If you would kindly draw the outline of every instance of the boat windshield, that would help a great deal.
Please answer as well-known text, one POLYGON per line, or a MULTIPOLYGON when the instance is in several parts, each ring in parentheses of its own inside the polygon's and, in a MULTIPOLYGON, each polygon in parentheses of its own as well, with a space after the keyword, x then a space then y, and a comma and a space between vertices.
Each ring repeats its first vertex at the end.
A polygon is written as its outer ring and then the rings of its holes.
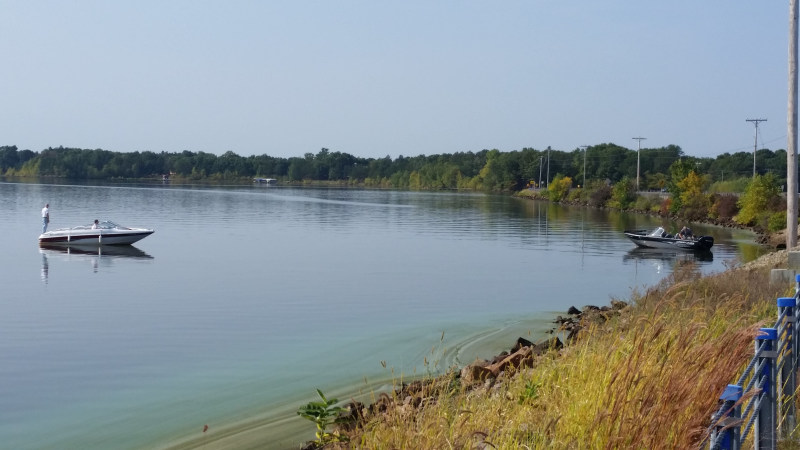
POLYGON ((79 230, 102 229, 129 229, 119 225, 111 221, 99 221, 96 227, 93 226, 93 224, 78 226, 71 228, 71 230, 79 230))
POLYGON ((649 236, 660 237, 663 235, 664 231, 663 227, 657 227, 649 236))
POLYGON ((98 228, 108 229, 113 228, 120 228, 120 226, 113 222, 109 221, 105 220, 107 221, 100 221, 98 224, 98 228))

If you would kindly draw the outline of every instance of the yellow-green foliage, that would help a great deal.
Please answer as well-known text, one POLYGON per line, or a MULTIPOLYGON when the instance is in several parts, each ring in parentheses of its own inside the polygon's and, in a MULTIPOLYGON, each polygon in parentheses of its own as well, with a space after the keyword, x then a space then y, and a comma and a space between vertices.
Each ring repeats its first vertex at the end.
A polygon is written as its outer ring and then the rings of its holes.
POLYGON ((575 189, 571 189, 569 192, 568 196, 568 200, 572 202, 577 202, 582 201, 582 200, 585 195, 584 192, 585 194, 586 189, 582 188, 579 188, 575 189))
POLYGON ((606 203, 610 207, 620 209, 627 209, 636 199, 636 188, 633 181, 627 177, 623 177, 620 181, 613 185, 611 192, 611 199, 606 203))
POLYGON ((763 176, 757 175, 748 185, 743 196, 740 199, 738 203, 740 210, 738 214, 734 219, 738 223, 746 225, 754 225, 762 219, 766 219, 770 211, 776 209, 775 204, 779 200, 780 190, 774 177, 771 173, 763 176))
POLYGON ((680 190, 680 197, 681 201, 684 205, 688 205, 694 202, 701 202, 705 201, 703 190, 704 192, 705 179, 699 175, 694 171, 690 171, 686 177, 678 182, 678 186, 680 190))
POLYGON ((409 187, 412 189, 421 189, 421 186, 422 187, 420 174, 416 171, 412 171, 409 177, 409 187))
POLYGON ((536 191, 528 189, 523 189, 525 190, 519 191, 514 195, 517 197, 529 199, 534 199, 538 198, 537 193, 536 191))
POLYGON ((733 382, 751 356, 753 338, 760 321, 775 320, 774 299, 788 290, 769 286, 766 271, 756 272, 739 271, 702 279, 691 268, 678 272, 676 278, 636 298, 634 305, 620 316, 586 331, 578 341, 562 350, 560 355, 551 354, 537 361, 536 365, 514 377, 473 389, 459 389, 454 383, 423 400, 425 407, 417 409, 404 405, 374 417, 351 443, 359 448, 382 449, 470 449, 480 445, 503 449, 531 448, 544 449, 613 449, 622 448, 653 449, 695 448, 702 441, 712 413, 718 407, 717 398, 727 384, 733 382))
POLYGON ((723 181, 718 181, 711 184, 708 189, 708 192, 713 193, 743 193, 752 178, 750 177, 744 177, 723 181))
POLYGON ((768 219, 768 231, 775 232, 785 229, 787 225, 787 218, 786 211, 780 211, 771 215, 768 219))
POLYGON ((566 196, 572 186, 572 178, 565 176, 559 174, 555 177, 547 188, 548 193, 550 200, 557 201, 563 200, 566 196))
POLYGON ((705 187, 708 183, 708 177, 698 175, 693 169, 688 175, 677 183, 678 188, 680 192, 679 196, 681 207, 681 215, 692 220, 700 220, 708 216, 710 206, 711 202, 708 196, 704 194, 705 187))
POLYGON ((34 177, 39 175, 40 159, 38 158, 25 162, 20 169, 16 170, 12 168, 9 168, 6 173, 7 176, 26 177, 34 177))
POLYGON ((657 212, 660 208, 662 200, 661 196, 653 195, 641 195, 636 198, 633 208, 638 211, 653 211, 657 212))

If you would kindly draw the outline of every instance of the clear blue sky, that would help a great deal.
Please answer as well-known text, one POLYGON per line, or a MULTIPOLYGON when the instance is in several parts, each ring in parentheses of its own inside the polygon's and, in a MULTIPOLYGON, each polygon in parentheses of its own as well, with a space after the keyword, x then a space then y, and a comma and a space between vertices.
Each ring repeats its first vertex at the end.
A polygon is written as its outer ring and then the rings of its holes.
POLYGON ((787 148, 788 2, 684 0, 666 2, 609 0, 405 1, 115 1, 111 0, 31 1, 1 0, 0 54, 4 65, 0 81, 0 144, 38 151, 59 146, 123 151, 202 151, 221 154, 229 150, 241 155, 301 156, 324 147, 362 157, 411 156, 491 149, 510 151, 526 147, 568 150, 609 141, 635 150, 637 136, 646 137, 642 148, 679 144, 688 155, 707 156, 753 149, 754 128, 747 118, 768 118, 759 128, 759 148, 787 148))

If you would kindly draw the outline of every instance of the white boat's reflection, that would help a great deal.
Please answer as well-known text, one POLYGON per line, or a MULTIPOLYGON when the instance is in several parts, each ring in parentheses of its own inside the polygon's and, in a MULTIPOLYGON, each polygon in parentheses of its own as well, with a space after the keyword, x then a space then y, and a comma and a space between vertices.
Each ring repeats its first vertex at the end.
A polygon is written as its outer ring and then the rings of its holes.
POLYGON ((153 257, 140 249, 132 245, 114 245, 78 247, 74 246, 44 245, 40 245, 40 253, 51 256, 72 255, 87 255, 101 257, 113 257, 136 258, 153 259, 153 257))
POLYGON ((48 281, 49 273, 50 260, 62 260, 88 263, 92 271, 97 273, 100 267, 104 267, 112 264, 116 260, 125 259, 147 261, 154 259, 153 257, 140 249, 131 245, 114 245, 81 247, 69 246, 47 245, 42 245, 38 248, 42 257, 41 277, 44 282, 48 281))
POLYGON ((713 261, 713 253, 710 251, 684 251, 656 248, 648 248, 636 247, 623 256, 623 261, 637 260, 681 261, 708 262, 713 261))

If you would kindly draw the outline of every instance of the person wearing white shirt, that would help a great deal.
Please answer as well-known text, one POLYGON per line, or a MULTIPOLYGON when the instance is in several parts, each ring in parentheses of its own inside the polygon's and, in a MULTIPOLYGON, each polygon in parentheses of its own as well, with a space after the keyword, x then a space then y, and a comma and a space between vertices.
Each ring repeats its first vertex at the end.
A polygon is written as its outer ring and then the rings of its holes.
POLYGON ((49 204, 46 204, 44 208, 43 208, 41 212, 42 218, 42 233, 43 235, 46 231, 49 223, 49 204))

